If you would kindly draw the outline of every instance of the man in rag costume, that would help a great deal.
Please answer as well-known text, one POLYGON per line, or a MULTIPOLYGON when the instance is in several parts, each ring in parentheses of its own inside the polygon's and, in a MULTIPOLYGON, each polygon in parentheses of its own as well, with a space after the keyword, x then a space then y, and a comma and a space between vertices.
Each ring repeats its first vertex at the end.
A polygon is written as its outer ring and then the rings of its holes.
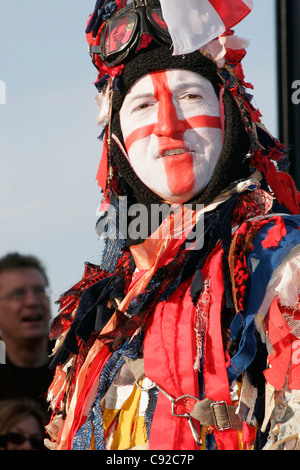
POLYGON ((235 36, 231 28, 251 12, 252 0, 210 1, 154 0, 97 0, 94 13, 90 16, 86 31, 90 54, 99 74, 97 82, 100 124, 103 128, 103 153, 97 177, 103 196, 97 230, 105 233, 106 243, 100 266, 87 262, 82 280, 60 298, 61 309, 51 327, 51 339, 56 339, 52 365, 57 370, 48 394, 53 414, 47 429, 50 435, 48 446, 55 449, 239 450, 244 449, 298 449, 300 427, 300 328, 299 290, 300 236, 299 196, 292 179, 284 170, 287 164, 286 150, 262 125, 260 112, 253 107, 241 65, 247 42, 235 36), (162 208, 160 220, 155 211, 162 208))

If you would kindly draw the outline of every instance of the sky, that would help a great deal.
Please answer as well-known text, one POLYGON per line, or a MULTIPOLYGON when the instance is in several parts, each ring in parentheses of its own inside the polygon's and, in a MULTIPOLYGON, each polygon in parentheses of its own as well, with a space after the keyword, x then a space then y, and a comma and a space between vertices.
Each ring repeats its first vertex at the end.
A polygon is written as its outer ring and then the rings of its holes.
MULTIPOLYGON (((45 266, 50 280, 52 294, 51 299, 52 316, 57 315, 57 307, 55 303, 61 294, 81 279, 85 262, 99 264, 104 243, 95 233, 96 211, 101 199, 100 190, 95 179, 103 146, 97 137, 101 131, 96 122, 97 108, 95 99, 96 89, 93 84, 97 77, 97 72, 89 58, 84 31, 89 14, 93 11, 95 0, 53 0, 47 3, 36 0, 0 0, 0 241, 0 258, 11 251, 38 256, 45 266)), ((254 85, 254 103, 263 115, 263 122, 273 135, 278 136, 277 118, 275 0, 254 0, 253 12, 234 29, 239 36, 250 40, 247 56, 243 61, 246 80, 254 85)))

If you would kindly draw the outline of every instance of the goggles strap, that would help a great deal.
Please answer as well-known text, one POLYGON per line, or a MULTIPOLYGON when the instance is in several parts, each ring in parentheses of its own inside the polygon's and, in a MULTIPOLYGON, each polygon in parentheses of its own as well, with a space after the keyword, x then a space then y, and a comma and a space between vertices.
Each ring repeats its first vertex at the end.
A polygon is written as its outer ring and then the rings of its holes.
POLYGON ((88 47, 88 52, 92 59, 93 59, 93 54, 98 54, 99 56, 100 52, 100 46, 98 45, 99 46, 94 46, 91 44, 89 44, 88 47))
POLYGON ((159 6, 160 8, 160 4, 159 1, 155 0, 132 0, 132 5, 134 10, 135 9, 139 7, 155 6, 159 6))

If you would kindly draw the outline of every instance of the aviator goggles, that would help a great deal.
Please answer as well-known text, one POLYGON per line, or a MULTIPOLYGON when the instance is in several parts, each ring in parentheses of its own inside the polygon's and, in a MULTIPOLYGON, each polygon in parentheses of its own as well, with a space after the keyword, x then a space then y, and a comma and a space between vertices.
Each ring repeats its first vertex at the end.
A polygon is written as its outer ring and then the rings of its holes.
POLYGON ((95 54, 99 55, 106 66, 112 66, 120 63, 131 53, 135 53, 140 44, 143 34, 148 34, 158 43, 164 45, 171 45, 172 42, 168 30, 167 26, 163 18, 159 0, 134 0, 131 4, 115 12, 105 23, 100 34, 100 46, 89 46, 89 52, 93 60, 95 54))

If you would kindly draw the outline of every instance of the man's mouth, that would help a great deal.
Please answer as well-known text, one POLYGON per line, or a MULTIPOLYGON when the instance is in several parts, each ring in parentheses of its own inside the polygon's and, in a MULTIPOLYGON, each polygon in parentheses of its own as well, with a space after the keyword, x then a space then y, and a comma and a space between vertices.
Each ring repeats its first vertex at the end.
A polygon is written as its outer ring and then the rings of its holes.
POLYGON ((186 149, 182 148, 178 148, 176 149, 170 149, 166 150, 163 154, 164 158, 166 156, 171 156, 178 155, 186 153, 186 149))
POLYGON ((162 157, 169 157, 183 155, 188 153, 192 153, 192 151, 182 142, 177 141, 179 142, 169 142, 171 143, 166 142, 161 145, 160 146, 159 156, 162 157))
POLYGON ((39 314, 35 314, 37 315, 31 315, 25 316, 22 318, 22 322, 26 322, 26 323, 42 321, 43 319, 43 315, 39 314))

